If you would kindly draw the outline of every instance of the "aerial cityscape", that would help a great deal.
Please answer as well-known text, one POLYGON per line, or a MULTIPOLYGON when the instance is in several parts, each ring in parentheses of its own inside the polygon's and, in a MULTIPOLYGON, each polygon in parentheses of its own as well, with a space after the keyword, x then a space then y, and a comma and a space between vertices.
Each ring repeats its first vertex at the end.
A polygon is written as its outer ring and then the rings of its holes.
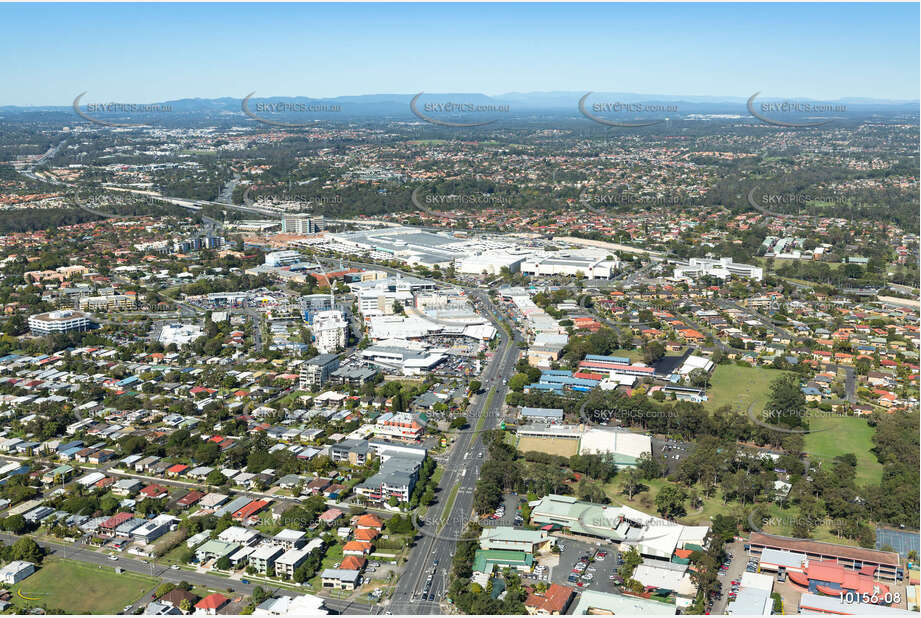
POLYGON ((1 3, 4 93, 0 103, 0 613, 23 615, 833 615, 906 616, 920 612, 919 481, 919 98, 920 6, 916 3, 465 4, 1 3))

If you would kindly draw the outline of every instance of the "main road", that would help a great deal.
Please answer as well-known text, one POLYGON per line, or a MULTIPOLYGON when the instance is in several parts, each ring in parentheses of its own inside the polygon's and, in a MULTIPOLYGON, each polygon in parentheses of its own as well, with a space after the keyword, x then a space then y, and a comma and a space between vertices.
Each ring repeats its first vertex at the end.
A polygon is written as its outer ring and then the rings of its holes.
MULTIPOLYGON (((388 609, 395 614, 440 614, 440 602, 447 590, 455 547, 473 513, 473 493, 481 467, 487 455, 482 438, 483 432, 497 427, 506 395, 506 380, 514 373, 519 351, 516 337, 508 334, 500 325, 495 315, 490 312, 490 319, 496 324, 501 341, 482 376, 482 384, 485 391, 468 410, 469 429, 459 434, 444 465, 445 472, 439 485, 439 501, 430 507, 421 529, 421 534, 409 555, 406 568, 398 583, 388 609)), ((490 306, 487 299, 481 297, 486 307, 490 306)))

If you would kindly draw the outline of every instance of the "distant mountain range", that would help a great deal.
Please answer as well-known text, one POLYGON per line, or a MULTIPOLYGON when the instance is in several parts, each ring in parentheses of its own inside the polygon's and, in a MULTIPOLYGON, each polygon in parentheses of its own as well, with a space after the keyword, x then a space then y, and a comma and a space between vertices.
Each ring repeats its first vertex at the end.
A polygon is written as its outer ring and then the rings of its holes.
MULTIPOLYGON (((514 92, 493 96, 476 93, 425 93, 419 100, 419 109, 426 103, 444 103, 484 105, 508 105, 510 113, 557 112, 578 113, 578 102, 587 92, 556 91, 552 92, 514 92)), ((587 105, 594 103, 665 104, 678 107, 674 115, 710 113, 729 114, 747 114, 746 104, 748 96, 695 96, 644 94, 617 92, 593 92, 587 101, 587 105)), ((312 105, 320 104, 339 105, 345 115, 401 115, 410 113, 409 103, 417 93, 403 94, 373 94, 324 98, 314 98, 303 96, 266 96, 257 92, 250 100, 249 107, 254 112, 258 103, 278 103, 312 105)), ((899 112, 918 112, 920 100, 902 100, 850 97, 833 100, 820 100, 804 98, 783 98, 761 93, 757 99, 757 103, 774 102, 793 102, 845 106, 848 113, 899 112)), ((189 98, 155 102, 145 102, 116 99, 100 100, 89 93, 80 100, 81 108, 89 103, 141 103, 149 105, 169 105, 173 112, 216 114, 229 113, 240 114, 242 98, 189 98)), ((72 105, 52 106, 6 106, 0 106, 0 112, 10 113, 71 111, 72 105)))

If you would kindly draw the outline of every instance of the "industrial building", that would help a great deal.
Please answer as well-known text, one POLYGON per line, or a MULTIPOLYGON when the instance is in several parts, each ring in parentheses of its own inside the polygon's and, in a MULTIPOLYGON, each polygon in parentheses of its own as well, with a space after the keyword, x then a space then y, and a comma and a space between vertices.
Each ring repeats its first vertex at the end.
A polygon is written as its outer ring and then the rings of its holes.
POLYGON ((3 566, 0 570, 0 582, 10 585, 15 585, 35 572, 35 568, 34 564, 30 562, 17 560, 3 566))
POLYGON ((167 346, 171 344, 182 346, 189 344, 204 334, 202 329, 199 325, 174 323, 172 324, 165 324, 162 328, 158 340, 162 345, 167 346))
POLYGON ((593 427, 582 425, 552 424, 535 423, 521 426, 516 431, 519 438, 531 438, 561 440, 572 440, 574 453, 583 454, 602 454, 611 456, 617 466, 634 466, 644 454, 651 454, 651 438, 647 435, 618 429, 593 427))

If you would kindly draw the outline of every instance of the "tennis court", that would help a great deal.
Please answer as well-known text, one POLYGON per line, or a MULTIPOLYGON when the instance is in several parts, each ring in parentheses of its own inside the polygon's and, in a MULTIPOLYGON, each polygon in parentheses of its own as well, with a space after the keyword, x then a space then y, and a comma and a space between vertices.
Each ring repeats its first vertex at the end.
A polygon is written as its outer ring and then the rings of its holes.
POLYGON ((900 530, 885 528, 877 528, 876 539, 876 549, 880 549, 886 546, 890 546, 903 558, 907 558, 908 553, 913 550, 920 554, 919 547, 921 543, 921 537, 919 537, 919 532, 900 530))

